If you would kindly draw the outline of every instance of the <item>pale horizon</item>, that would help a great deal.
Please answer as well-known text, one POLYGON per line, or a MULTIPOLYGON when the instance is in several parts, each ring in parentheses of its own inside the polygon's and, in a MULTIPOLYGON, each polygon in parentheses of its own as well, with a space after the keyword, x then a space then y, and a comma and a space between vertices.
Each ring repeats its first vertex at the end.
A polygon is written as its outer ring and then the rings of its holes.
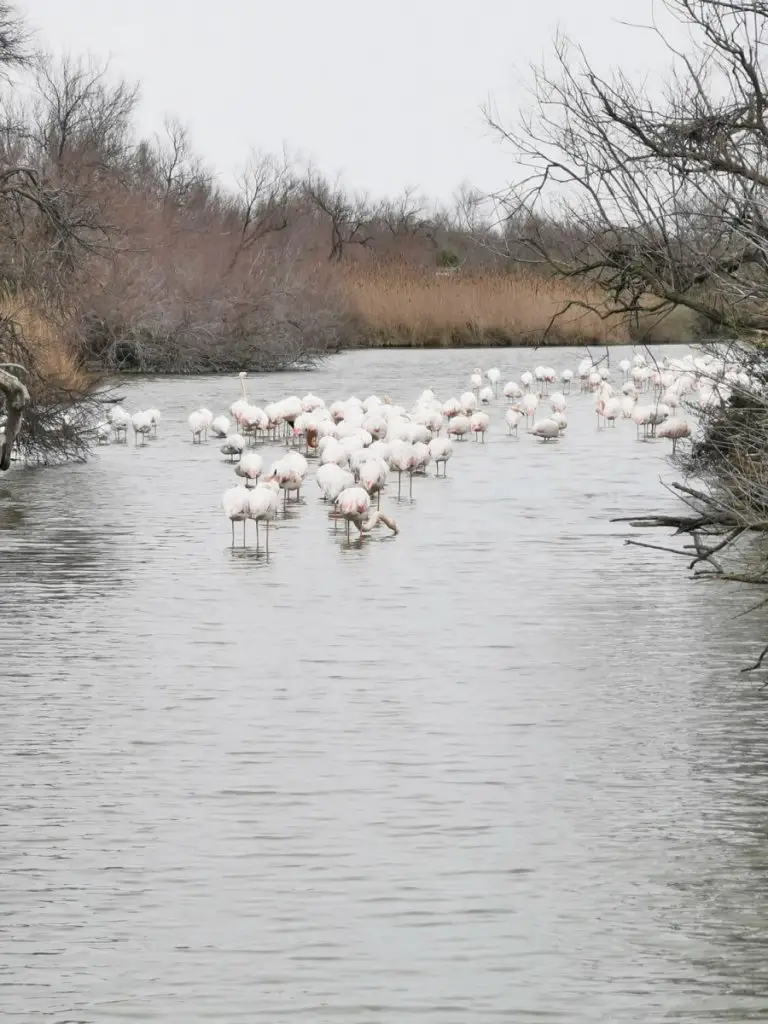
POLYGON ((596 59, 606 57, 631 72, 644 73, 657 51, 658 40, 620 23, 647 20, 652 7, 625 0, 584 0, 576 11, 568 0, 544 0, 536 5, 489 0, 477 0, 470 8, 456 0, 421 0, 417 6, 394 0, 383 15, 346 0, 329 0, 322 10, 306 0, 278 6, 241 0, 220 0, 211 19, 211 8, 193 0, 182 7, 167 0, 137 0, 128 7, 116 0, 32 0, 18 5, 42 49, 110 61, 111 74, 141 84, 137 126, 143 136, 161 132, 165 116, 175 117, 189 127, 195 147, 223 185, 230 182, 252 150, 279 152, 285 148, 351 188, 380 198, 413 187, 433 201, 447 202, 464 182, 488 191, 502 186, 512 172, 513 156, 493 139, 480 110, 489 99, 509 114, 526 103, 531 65, 550 54, 558 28, 585 46, 596 59))

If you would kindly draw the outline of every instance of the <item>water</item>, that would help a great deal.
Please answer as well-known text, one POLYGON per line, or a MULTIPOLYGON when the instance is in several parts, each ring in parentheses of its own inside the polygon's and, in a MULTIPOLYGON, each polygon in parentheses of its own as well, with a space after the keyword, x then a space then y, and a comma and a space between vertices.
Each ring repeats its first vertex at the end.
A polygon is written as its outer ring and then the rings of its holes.
MULTIPOLYGON (((112 445, 85 466, 11 473, 0 482, 0 579, 2 583, 0 1004, 3 1022, 355 1022, 620 1022, 765 1020, 768 1003, 765 701, 756 681, 738 674, 764 640, 764 617, 736 617, 753 595, 688 582, 682 560, 622 544, 631 531, 609 517, 672 508, 674 499, 659 485, 668 443, 638 444, 632 424, 597 432, 590 397, 571 398, 567 436, 557 445, 505 438, 498 402, 487 445, 458 444, 446 480, 415 480, 413 502, 395 506, 402 533, 349 545, 330 523, 311 480, 302 506, 271 534, 271 558, 235 548, 218 502, 235 477, 214 446, 191 446, 185 416, 202 403, 220 412, 238 395, 231 378, 147 381, 127 395, 129 409, 156 404, 164 413, 160 439, 144 450, 112 445)), ((326 398, 387 392, 409 404, 428 385, 445 397, 460 392, 473 365, 501 365, 505 380, 532 363, 530 352, 358 353, 337 357, 316 373, 250 379, 252 401, 312 390, 326 398)), ((574 367, 579 353, 552 351, 546 361, 574 367)))

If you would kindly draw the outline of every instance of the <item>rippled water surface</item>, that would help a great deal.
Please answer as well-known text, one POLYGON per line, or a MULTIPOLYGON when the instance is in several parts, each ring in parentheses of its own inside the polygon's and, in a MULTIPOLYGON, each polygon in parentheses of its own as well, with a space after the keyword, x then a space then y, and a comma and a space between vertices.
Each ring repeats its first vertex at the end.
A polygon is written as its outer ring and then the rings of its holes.
MULTIPOLYGON (((147 381, 125 392, 129 409, 157 405, 164 413, 159 439, 143 450, 111 445, 84 466, 10 472, 0 483, 0 579, 2 583, 0 801, 0 1017, 3 1022, 350 1022, 620 1022, 768 1020, 768 789, 768 727, 759 682, 739 675, 763 637, 764 618, 736 617, 751 595, 688 582, 684 561, 622 544, 630 530, 609 517, 672 506, 658 478, 670 478, 665 443, 638 443, 631 423, 598 432, 590 397, 572 396, 567 435, 555 445, 505 437, 502 402, 496 403, 487 445, 458 444, 446 478, 415 480, 413 504, 384 498, 402 532, 349 545, 333 527, 311 479, 300 506, 272 533, 270 559, 231 546, 219 496, 235 478, 214 444, 191 446, 185 417, 201 403, 220 413, 238 396, 237 379, 147 381)), ((408 406, 427 385, 444 398, 462 391, 472 366, 498 364, 507 380, 538 359, 527 352, 350 353, 312 373, 252 378, 249 397, 258 403, 310 389, 327 399, 387 392, 408 406)), ((546 361, 575 368, 580 353, 551 351, 546 361)))

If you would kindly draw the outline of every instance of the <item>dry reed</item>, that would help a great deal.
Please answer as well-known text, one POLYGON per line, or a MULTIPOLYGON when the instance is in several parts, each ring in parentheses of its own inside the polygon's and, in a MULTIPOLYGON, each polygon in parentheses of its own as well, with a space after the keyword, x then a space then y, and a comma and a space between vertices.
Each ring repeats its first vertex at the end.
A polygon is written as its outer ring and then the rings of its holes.
POLYGON ((0 293, 0 322, 9 325, 11 333, 2 345, 7 357, 14 355, 17 360, 23 363, 30 377, 33 392, 35 379, 44 381, 47 389, 68 393, 76 396, 87 393, 90 388, 90 380, 80 363, 74 338, 74 319, 64 311, 57 310, 36 293, 27 292, 19 294, 0 293))
POLYGON ((623 343, 629 340, 627 327, 617 318, 602 319, 594 310, 568 304, 574 300, 600 308, 599 292, 558 279, 524 272, 506 273, 488 269, 452 273, 392 264, 372 266, 356 265, 339 268, 333 281, 350 313, 374 336, 374 343, 384 346, 447 346, 483 344, 507 345, 609 343, 623 343))

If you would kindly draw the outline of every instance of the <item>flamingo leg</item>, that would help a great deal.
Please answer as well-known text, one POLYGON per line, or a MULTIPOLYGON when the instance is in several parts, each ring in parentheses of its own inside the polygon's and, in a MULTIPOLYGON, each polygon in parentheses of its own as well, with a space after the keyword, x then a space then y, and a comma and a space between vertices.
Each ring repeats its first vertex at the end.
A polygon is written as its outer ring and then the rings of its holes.
POLYGON ((234 549, 235 541, 235 526, 234 519, 231 520, 232 536, 232 546, 234 549))

